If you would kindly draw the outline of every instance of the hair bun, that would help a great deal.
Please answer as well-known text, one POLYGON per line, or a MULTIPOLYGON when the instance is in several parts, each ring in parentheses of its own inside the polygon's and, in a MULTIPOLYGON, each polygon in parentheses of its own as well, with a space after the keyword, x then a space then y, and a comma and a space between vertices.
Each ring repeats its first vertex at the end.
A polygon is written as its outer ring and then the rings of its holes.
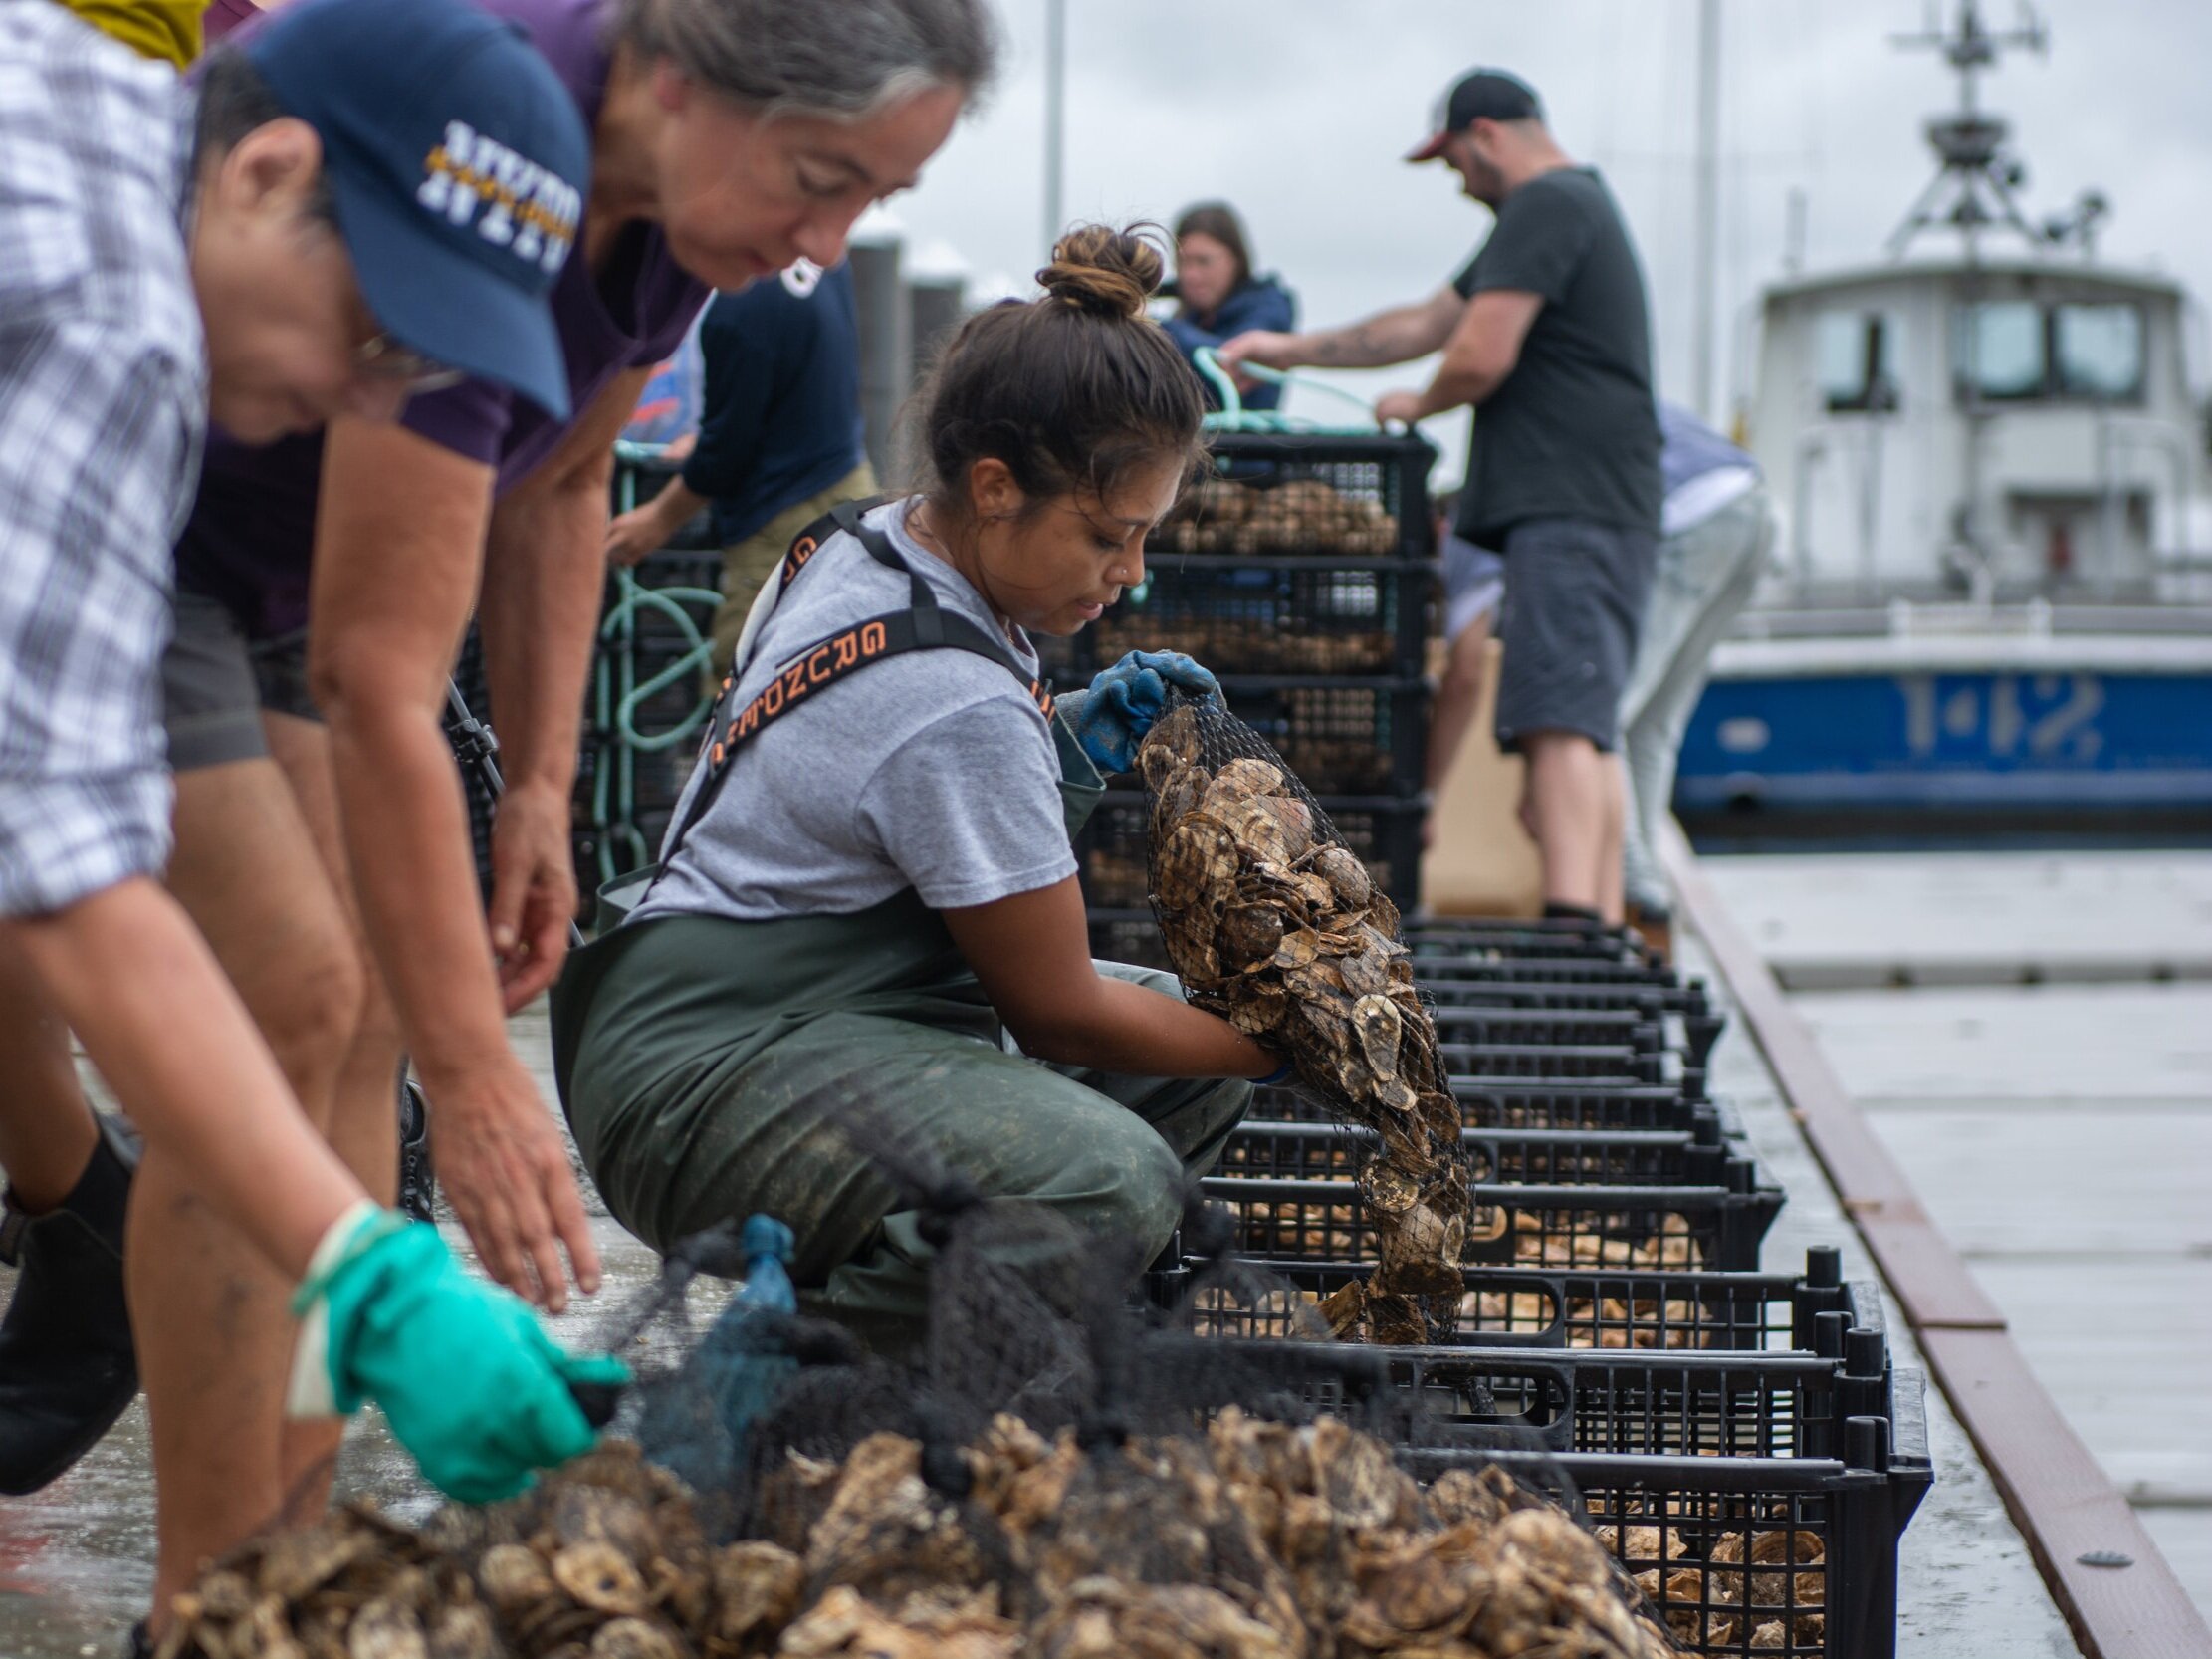
POLYGON ((1161 250, 1139 231, 1153 227, 1133 226, 1119 231, 1103 225, 1087 225, 1071 230, 1055 246, 1051 263, 1035 275, 1049 296, 1084 312, 1122 320, 1142 318, 1148 298, 1160 287, 1166 267, 1161 250))

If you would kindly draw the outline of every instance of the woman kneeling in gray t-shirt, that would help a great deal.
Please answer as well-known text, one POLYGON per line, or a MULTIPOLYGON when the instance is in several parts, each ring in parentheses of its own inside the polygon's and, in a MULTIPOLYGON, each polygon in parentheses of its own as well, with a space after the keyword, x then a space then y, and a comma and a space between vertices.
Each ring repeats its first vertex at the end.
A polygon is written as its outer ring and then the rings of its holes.
POLYGON ((916 402, 930 476, 925 492, 804 535, 756 608, 652 884, 627 921, 573 959, 554 997, 556 1076, 583 1157, 614 1215, 653 1246, 755 1212, 778 1217, 797 1235, 792 1273, 810 1309, 842 1318, 879 1347, 905 1346, 921 1332, 931 1246, 867 1152, 870 1127, 918 1149, 987 1198, 1018 1198, 1051 1210, 1132 1277, 1170 1240, 1188 1177, 1210 1166, 1276 1058, 1218 1018, 1184 1005, 1171 975, 1092 961, 1069 835, 1100 791, 1099 764, 1122 770, 1169 686, 1209 692, 1213 677, 1186 657, 1134 653, 1049 714, 1028 633, 1074 634, 1144 577, 1143 544, 1202 460, 1200 387, 1171 341, 1143 312, 1162 262, 1143 240, 1094 226, 1061 242, 1035 302, 1000 304, 968 321, 916 402))

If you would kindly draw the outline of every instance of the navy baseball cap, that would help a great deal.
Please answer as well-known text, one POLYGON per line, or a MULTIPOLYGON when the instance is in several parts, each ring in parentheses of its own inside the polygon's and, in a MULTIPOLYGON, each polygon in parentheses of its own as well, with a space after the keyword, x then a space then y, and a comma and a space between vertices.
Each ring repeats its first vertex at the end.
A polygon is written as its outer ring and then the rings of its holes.
POLYGON ((559 419, 571 412, 564 356, 547 299, 577 238, 590 169, 590 140, 570 94, 519 29, 462 0, 295 0, 240 45, 283 109, 317 129, 339 228, 369 311, 396 342, 443 366, 508 386, 559 419))
POLYGON ((1482 118, 1497 120, 1542 119, 1541 106, 1534 91, 1517 77, 1498 69, 1476 68, 1457 79, 1438 101, 1433 116, 1431 136, 1404 158, 1410 162, 1425 162, 1440 155, 1448 139, 1482 118))

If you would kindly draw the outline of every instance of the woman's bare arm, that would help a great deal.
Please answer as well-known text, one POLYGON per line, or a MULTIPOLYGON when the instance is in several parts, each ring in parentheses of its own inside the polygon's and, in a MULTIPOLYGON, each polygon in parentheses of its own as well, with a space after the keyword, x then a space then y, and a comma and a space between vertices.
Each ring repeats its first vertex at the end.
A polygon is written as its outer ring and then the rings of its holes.
POLYGON ((1083 897, 1073 876, 1052 886, 986 904, 940 912, 991 1001, 1023 1053, 1035 1059, 1127 1074, 1176 1077, 1262 1077, 1279 1069, 1279 1059, 1219 1018, 1138 985, 1099 976, 1089 953, 1083 897))

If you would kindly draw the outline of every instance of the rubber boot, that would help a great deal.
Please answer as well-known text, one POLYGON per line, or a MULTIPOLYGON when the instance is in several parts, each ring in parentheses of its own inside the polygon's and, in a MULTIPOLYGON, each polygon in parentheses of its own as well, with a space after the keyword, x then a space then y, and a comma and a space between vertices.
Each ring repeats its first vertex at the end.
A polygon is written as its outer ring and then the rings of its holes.
POLYGON ((137 1394, 137 1375, 123 1280, 123 1224, 136 1153, 117 1126, 101 1116, 99 1140, 86 1171, 60 1207, 36 1218, 18 1209, 11 1189, 0 1217, 0 1260, 19 1269, 14 1294, 0 1322, 0 1493, 17 1496, 39 1490, 68 1470, 106 1434, 137 1394))

